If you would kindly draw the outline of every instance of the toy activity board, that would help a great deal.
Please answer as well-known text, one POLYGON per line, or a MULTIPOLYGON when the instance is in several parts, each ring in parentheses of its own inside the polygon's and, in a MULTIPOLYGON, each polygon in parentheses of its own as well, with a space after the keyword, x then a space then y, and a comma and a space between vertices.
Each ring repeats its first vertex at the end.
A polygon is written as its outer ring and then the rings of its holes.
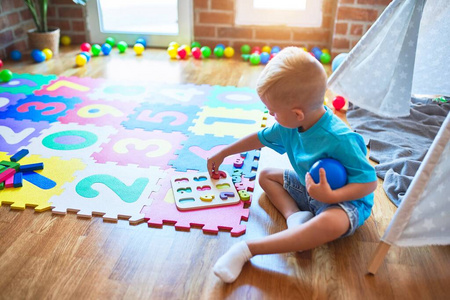
POLYGON ((174 225, 178 229, 188 229, 192 226, 202 226, 203 232, 216 233, 220 230, 228 230, 234 236, 245 233, 245 226, 240 222, 247 219, 259 158, 259 149, 226 158, 221 167, 222 171, 227 172, 227 189, 214 188, 214 201, 201 201, 198 207, 189 201, 175 201, 170 180, 175 177, 192 179, 207 171, 206 162, 207 157, 247 134, 261 129, 268 115, 254 89, 218 86, 143 82, 124 82, 92 78, 62 77, 51 75, 14 74, 9 82, 0 84, 0 203, 11 205, 11 209, 24 209, 29 205, 37 211, 52 210, 56 215, 75 211, 79 217, 101 216, 105 221, 115 222, 119 219, 126 219, 132 224, 147 222, 149 226, 160 227, 164 224, 174 225), (216 206, 222 192, 228 199, 225 206, 216 206), (31 169, 25 167, 36 164, 42 167, 31 169))

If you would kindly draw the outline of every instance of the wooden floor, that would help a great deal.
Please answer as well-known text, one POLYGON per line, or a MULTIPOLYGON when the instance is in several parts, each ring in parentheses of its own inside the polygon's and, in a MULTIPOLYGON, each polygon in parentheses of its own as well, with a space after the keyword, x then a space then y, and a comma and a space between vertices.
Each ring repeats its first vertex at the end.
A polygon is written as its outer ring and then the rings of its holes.
MULTIPOLYGON (((246 234, 235 239, 227 232, 221 232, 217 235, 204 235, 200 229, 193 229, 189 232, 175 231, 173 226, 166 226, 162 229, 148 228, 146 223, 131 227, 126 220, 115 223, 104 223, 101 218, 81 219, 72 214, 64 216, 53 215, 50 211, 36 214, 32 208, 21 211, 10 210, 9 206, 0 206, 0 299, 258 299, 450 299, 450 247, 397 248, 392 247, 376 276, 367 275, 367 266, 380 238, 386 229, 396 209, 384 195, 380 180, 371 217, 353 236, 333 242, 311 251, 255 257, 246 265, 237 281, 232 284, 223 284, 212 273, 212 265, 230 246, 239 241, 265 236, 285 229, 285 221, 264 196, 260 188, 255 189, 256 200, 252 203, 246 234)), ((247 87, 254 87, 262 67, 250 65, 239 60, 205 60, 171 61, 163 50, 147 50, 142 57, 136 57, 132 51, 122 55, 113 52, 109 57, 94 58, 83 68, 74 68, 76 48, 65 48, 57 59, 38 64, 27 61, 12 64, 7 62, 5 66, 14 72, 40 74, 121 79, 129 81, 134 78, 158 82, 187 83, 247 87)), ((268 149, 264 149, 259 166, 279 165, 279 156, 268 149)))

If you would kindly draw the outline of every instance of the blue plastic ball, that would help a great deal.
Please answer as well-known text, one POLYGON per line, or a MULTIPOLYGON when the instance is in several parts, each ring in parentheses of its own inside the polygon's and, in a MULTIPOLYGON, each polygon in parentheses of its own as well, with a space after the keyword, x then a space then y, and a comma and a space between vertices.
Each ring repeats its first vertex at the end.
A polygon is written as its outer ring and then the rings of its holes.
POLYGON ((37 49, 33 49, 31 53, 31 56, 34 61, 38 63, 45 61, 46 59, 45 53, 42 51, 37 49))
POLYGON ((325 169, 326 175, 327 180, 332 190, 334 190, 343 187, 347 182, 347 173, 343 165, 338 161, 334 159, 330 158, 324 158, 314 163, 309 172, 315 183, 319 183, 320 179, 319 170, 321 168, 325 169))
POLYGON ((272 54, 277 53, 281 51, 280 47, 278 46, 274 46, 273 48, 272 46, 271 53, 272 54))
POLYGON ((142 44, 144 47, 145 48, 147 44, 145 39, 141 38, 138 38, 136 41, 136 43, 142 44))
POLYGON ((348 53, 340 53, 333 59, 332 64, 332 72, 334 72, 346 58, 348 55, 348 53))
POLYGON ((88 63, 90 60, 91 56, 88 52, 84 51, 80 53, 78 53, 84 55, 86 58, 88 63))
POLYGON ((12 60, 17 61, 21 60, 22 56, 22 53, 20 51, 16 50, 12 50, 10 53, 10 56, 12 60))
POLYGON ((265 52, 262 52, 260 55, 260 63, 263 64, 267 64, 269 62, 270 58, 270 54, 265 52))
POLYGON ((226 47, 222 44, 218 44, 215 48, 219 48, 218 47, 223 49, 224 51, 226 47))
POLYGON ((112 49, 111 45, 107 43, 104 43, 101 48, 103 54, 105 55, 109 55, 112 49))

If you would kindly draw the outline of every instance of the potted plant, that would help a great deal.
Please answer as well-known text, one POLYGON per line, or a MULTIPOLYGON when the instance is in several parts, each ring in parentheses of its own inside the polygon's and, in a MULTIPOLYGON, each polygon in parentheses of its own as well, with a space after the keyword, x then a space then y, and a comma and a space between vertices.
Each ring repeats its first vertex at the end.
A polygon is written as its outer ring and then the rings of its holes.
MULTIPOLYGON (((40 49, 49 48, 56 55, 59 51, 59 47, 60 29, 48 27, 47 16, 49 0, 24 0, 32 15, 36 28, 28 31, 29 42, 32 49, 40 49)), ((87 0, 73 0, 74 3, 80 4, 84 5, 87 0)))

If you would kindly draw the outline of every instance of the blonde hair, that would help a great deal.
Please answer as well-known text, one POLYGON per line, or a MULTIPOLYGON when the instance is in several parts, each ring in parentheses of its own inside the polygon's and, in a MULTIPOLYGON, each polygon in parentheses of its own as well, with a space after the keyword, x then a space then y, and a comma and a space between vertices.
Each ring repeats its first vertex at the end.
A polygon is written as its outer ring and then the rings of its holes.
POLYGON ((293 107, 298 107, 308 110, 313 110, 319 108, 323 104, 327 83, 327 75, 322 65, 310 54, 300 48, 294 47, 287 47, 281 51, 269 62, 260 75, 257 84, 257 91, 260 97, 293 107))

